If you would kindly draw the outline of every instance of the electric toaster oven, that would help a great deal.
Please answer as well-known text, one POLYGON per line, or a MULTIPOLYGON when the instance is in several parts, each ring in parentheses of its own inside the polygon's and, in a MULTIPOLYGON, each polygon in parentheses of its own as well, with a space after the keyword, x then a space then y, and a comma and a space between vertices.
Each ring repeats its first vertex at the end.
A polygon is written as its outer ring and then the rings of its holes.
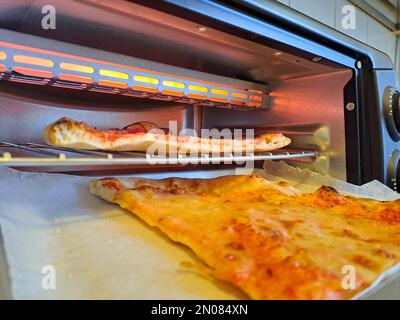
MULTIPOLYGON (((1 117, 1 164, 26 170, 89 173, 100 170, 146 171, 197 168, 211 171, 216 165, 208 165, 198 159, 183 159, 174 164, 163 158, 154 165, 137 155, 115 155, 111 158, 96 152, 84 156, 52 149, 43 145, 42 129, 63 115, 85 121, 99 127, 120 127, 136 121, 147 120, 167 127, 172 119, 178 132, 189 128, 198 134, 203 129, 254 129, 256 134, 265 131, 280 131, 292 139, 291 148, 267 155, 254 155, 230 160, 229 166, 252 160, 256 166, 266 159, 285 159, 296 166, 303 166, 355 184, 360 184, 377 179, 396 189, 400 152, 397 146, 400 136, 399 94, 393 65, 388 56, 308 19, 273 1, 235 1, 231 2, 197 1, 134 2, 122 1, 56 1, 52 4, 55 9, 55 27, 46 26, 46 1, 22 1, 2 2, 0 19, 1 117)), ((221 160, 217 166, 227 164, 221 160)))
POLYGON ((205 178, 210 171, 218 169, 251 169, 263 166, 264 160, 283 160, 296 167, 305 168, 354 184, 360 185, 376 179, 397 190, 400 177, 400 94, 393 63, 388 56, 296 12, 275 1, 259 0, 213 1, 194 1, 52 0, 50 6, 47 0, 0 1, 0 165, 24 171, 65 173, 82 176, 91 175, 97 176, 146 173, 201 172, 205 178), (182 135, 221 135, 238 131, 238 135, 280 132, 293 141, 288 147, 265 153, 210 155, 151 156, 138 152, 108 152, 96 150, 74 150, 46 145, 43 139, 43 128, 62 117, 69 117, 102 128, 120 128, 139 121, 149 121, 182 135))

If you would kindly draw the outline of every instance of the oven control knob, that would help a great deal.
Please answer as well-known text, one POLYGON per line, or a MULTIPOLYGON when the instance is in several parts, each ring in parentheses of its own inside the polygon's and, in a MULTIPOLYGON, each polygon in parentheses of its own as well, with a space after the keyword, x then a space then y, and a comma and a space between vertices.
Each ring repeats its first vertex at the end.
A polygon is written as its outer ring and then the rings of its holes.
POLYGON ((396 128, 399 133, 400 131, 400 92, 395 92, 392 97, 392 104, 393 116, 396 128))
POLYGON ((389 87, 385 89, 383 101, 383 109, 385 117, 387 128, 389 133, 393 140, 398 141, 400 140, 400 92, 396 91, 393 87, 389 87))
POLYGON ((400 151, 398 150, 394 150, 391 154, 390 156, 388 165, 387 170, 387 183, 389 187, 398 192, 400 191, 400 151))

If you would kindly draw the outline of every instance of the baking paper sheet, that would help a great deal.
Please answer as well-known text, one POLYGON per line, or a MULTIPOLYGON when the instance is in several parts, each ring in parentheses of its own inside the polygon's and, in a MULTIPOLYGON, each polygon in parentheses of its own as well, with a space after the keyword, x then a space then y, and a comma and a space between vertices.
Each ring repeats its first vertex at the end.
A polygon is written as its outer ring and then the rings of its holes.
POLYGON ((399 194, 377 180, 372 181, 361 186, 351 184, 341 180, 336 179, 328 175, 323 175, 307 169, 291 166, 283 161, 264 161, 264 171, 258 171, 259 174, 272 181, 286 181, 292 186, 304 192, 313 192, 322 185, 333 187, 340 192, 359 197, 370 198, 383 201, 392 201, 400 198, 399 194))
MULTIPOLYGON (((23 173, 3 168, 0 172, 0 226, 3 237, 11 282, 12 297, 16 299, 216 299, 231 299, 246 298, 242 292, 225 283, 204 278, 196 272, 182 269, 179 265, 181 261, 197 261, 189 249, 171 241, 155 229, 150 228, 133 215, 90 194, 87 186, 94 178, 80 177, 56 174, 23 173), (45 266, 54 266, 56 273, 56 289, 44 289, 41 282, 48 273, 45 266)), ((198 173, 192 173, 192 177, 199 177, 198 173)), ((155 175, 157 179, 164 175, 155 175)))
MULTIPOLYGON (((218 299, 238 299, 246 297, 241 291, 225 283, 206 278, 194 271, 182 269, 179 265, 181 261, 198 261, 188 248, 171 241, 155 229, 147 226, 139 219, 116 206, 91 195, 88 189, 88 183, 96 178, 44 173, 23 173, 9 168, 0 168, 0 224, 6 255, 12 298, 21 299, 218 299), (48 272, 47 266, 54 267, 56 278, 55 290, 43 288, 42 283, 48 272)), ((355 186, 304 170, 292 169, 283 163, 267 162, 264 171, 257 172, 272 180, 287 180, 300 190, 311 191, 322 184, 329 185, 341 191, 361 196, 391 200, 397 198, 397 194, 382 184, 374 182, 362 187, 355 186)), ((211 171, 207 172, 174 173, 173 176, 198 177, 213 177, 221 175, 232 174, 232 171, 211 171)), ((399 286, 396 282, 384 296, 381 289, 376 297, 399 298, 399 286)), ((171 173, 139 175, 151 178, 171 177, 171 173)))

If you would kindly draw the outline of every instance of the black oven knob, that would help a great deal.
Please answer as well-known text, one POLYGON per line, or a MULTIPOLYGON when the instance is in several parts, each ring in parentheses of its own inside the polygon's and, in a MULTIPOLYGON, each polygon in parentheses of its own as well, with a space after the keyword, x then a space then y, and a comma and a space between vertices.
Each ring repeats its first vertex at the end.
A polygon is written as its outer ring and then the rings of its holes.
POLYGON ((393 116, 396 128, 399 133, 400 131, 400 94, 399 92, 395 92, 392 97, 392 104, 393 116))
POLYGON ((393 87, 389 87, 385 89, 383 100, 383 109, 387 128, 390 135, 394 141, 400 141, 400 92, 396 91, 393 87))
POLYGON ((398 150, 394 150, 391 154, 389 160, 387 170, 387 183, 389 187, 398 192, 400 192, 400 151, 398 150))

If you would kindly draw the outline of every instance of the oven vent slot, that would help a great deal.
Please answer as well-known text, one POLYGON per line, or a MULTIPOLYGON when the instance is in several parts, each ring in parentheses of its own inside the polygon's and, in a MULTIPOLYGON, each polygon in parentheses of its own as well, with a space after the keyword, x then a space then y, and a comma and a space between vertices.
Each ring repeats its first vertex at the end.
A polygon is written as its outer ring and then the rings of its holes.
POLYGON ((114 94, 165 101, 172 101, 207 107, 216 107, 252 110, 268 108, 270 99, 267 86, 260 84, 169 66, 131 57, 124 56, 46 39, 16 33, 0 29, 0 38, 12 39, 16 42, 0 42, 0 65, 1 79, 16 82, 43 85, 49 85, 62 88, 114 94), (30 43, 40 44, 41 48, 24 45, 30 43), (47 50, 50 48, 63 48, 63 51, 47 50), (103 60, 106 55, 107 61, 103 60))
POLYGON ((204 156, 182 155, 170 156, 156 155, 150 157, 144 153, 134 152, 112 152, 96 150, 77 150, 66 148, 56 147, 34 143, 27 143, 21 144, 6 142, 0 142, 0 166, 23 167, 27 167, 38 166, 42 167, 55 166, 60 167, 65 166, 122 165, 153 165, 151 164, 163 165, 210 164, 242 164, 248 161, 279 160, 314 158, 318 156, 317 151, 289 150, 277 150, 269 153, 214 155, 204 156))

